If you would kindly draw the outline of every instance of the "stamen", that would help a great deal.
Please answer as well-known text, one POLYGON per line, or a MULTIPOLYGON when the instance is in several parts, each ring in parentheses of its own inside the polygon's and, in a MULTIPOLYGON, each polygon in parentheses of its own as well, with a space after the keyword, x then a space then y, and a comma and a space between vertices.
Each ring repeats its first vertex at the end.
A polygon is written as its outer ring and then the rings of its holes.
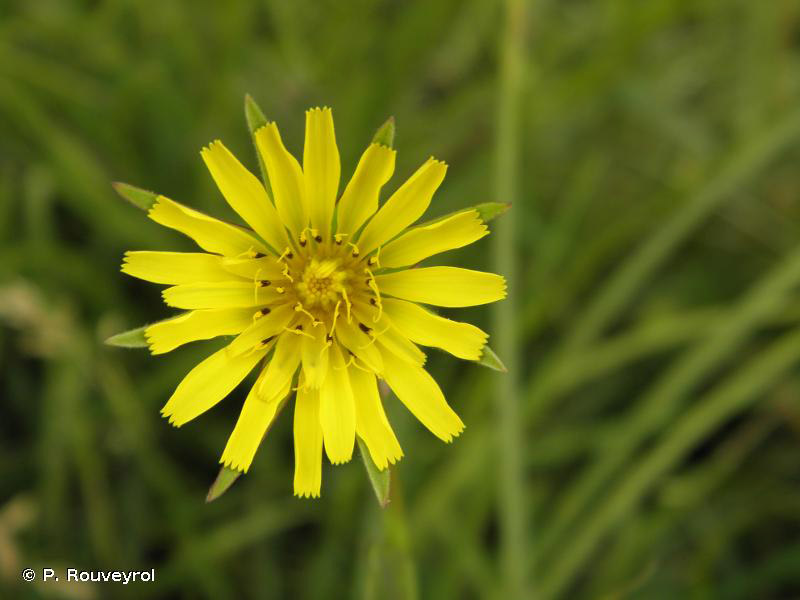
POLYGON ((284 327, 284 331, 291 333, 308 337, 315 340, 314 336, 302 330, 302 325, 298 325, 298 326, 294 328, 284 327))
POLYGON ((338 233, 334 235, 334 240, 337 245, 341 245, 343 242, 344 238, 348 236, 348 234, 342 233, 338 233))
POLYGON ((371 328, 362 323, 359 323, 358 325, 361 330, 366 334, 369 334, 371 330, 371 328))
POLYGON ((328 335, 329 335, 330 338, 335 330, 336 323, 339 313, 340 306, 341 304, 341 300, 338 300, 335 306, 332 323, 330 331, 328 335))
POLYGON ((365 272, 369 273, 369 279, 365 282, 375 294, 375 301, 374 305, 378 306, 378 311, 377 315, 373 318, 373 322, 377 323, 380 319, 382 315, 382 308, 381 295, 376 281, 373 273, 369 268, 365 268, 365 272))
POLYGON ((360 365, 359 362, 358 358, 353 355, 354 359, 352 365, 357 368, 363 371, 372 374, 374 373, 369 369, 365 367, 360 365))
POLYGON ((347 363, 346 363, 341 367, 333 366, 333 369, 337 370, 341 370, 346 369, 351 365, 349 364, 353 364, 354 358, 351 352, 350 355, 347 363))
POLYGON ((351 303, 347 294, 346 290, 342 287, 341 293, 345 301, 347 312, 347 319, 348 323, 352 322, 351 311, 351 303))
POLYGON ((293 283, 294 282, 294 278, 290 275, 290 269, 288 264, 284 264, 284 268, 282 273, 289 281, 293 283))
POLYGON ((260 280, 259 282, 259 286, 263 288, 263 287, 267 287, 272 284, 271 283, 269 280, 260 280))
POLYGON ((382 247, 383 246, 379 246, 373 258, 374 258, 374 263, 371 263, 377 265, 379 269, 380 267, 380 254, 382 247))
POLYGON ((362 349, 366 348, 373 344, 377 339, 379 337, 385 333, 389 330, 390 326, 387 326, 383 331, 370 335, 370 341, 366 344, 360 347, 362 349))
POLYGON ((258 277, 262 269, 263 268, 259 268, 254 275, 253 281, 254 285, 254 304, 258 304, 258 288, 261 287, 258 283, 258 277))
POLYGON ((287 246, 277 260, 279 262, 283 262, 284 258, 290 259, 294 257, 289 246, 287 246))
MULTIPOLYGON (((297 312, 301 312, 311 318, 312 326, 316 327, 321 322, 317 320, 315 316, 304 308, 301 302, 298 302, 293 309, 297 312)), ((302 325, 297 326, 302 329, 302 325)))
POLYGON ((270 313, 271 311, 270 309, 265 307, 254 313, 253 317, 253 321, 255 321, 270 313))
POLYGON ((354 243, 350 242, 349 241, 347 245, 353 248, 352 254, 351 254, 353 258, 354 258, 358 257, 360 253, 358 248, 354 243))

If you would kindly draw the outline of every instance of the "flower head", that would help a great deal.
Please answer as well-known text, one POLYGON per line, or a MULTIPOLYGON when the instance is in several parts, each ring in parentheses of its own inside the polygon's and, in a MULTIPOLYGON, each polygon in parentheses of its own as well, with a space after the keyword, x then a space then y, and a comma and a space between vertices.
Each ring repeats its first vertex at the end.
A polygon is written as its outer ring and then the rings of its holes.
POLYGON ((285 149, 276 125, 269 122, 254 133, 273 195, 217 140, 200 153, 223 196, 250 228, 227 224, 159 195, 149 211, 150 219, 190 236, 205 252, 189 253, 139 251, 126 253, 122 271, 135 277, 170 286, 162 292, 166 305, 188 311, 147 327, 145 334, 153 355, 167 352, 191 341, 234 335, 230 343, 198 364, 182 381, 161 411, 174 426, 181 426, 217 404, 257 367, 258 374, 219 462, 246 473, 271 421, 294 393, 295 495, 319 496, 323 447, 331 463, 343 463, 351 459, 356 434, 364 441, 376 466, 382 470, 402 457, 402 451, 384 412, 376 381, 382 378, 411 412, 435 435, 448 443, 465 427, 424 367, 426 356, 417 345, 439 347, 462 359, 478 360, 488 336, 476 327, 439 316, 419 304, 458 307, 490 303, 505 297, 505 282, 499 275, 452 267, 411 268, 429 256, 472 243, 489 233, 477 210, 467 210, 415 227, 410 227, 424 214, 445 175, 446 164, 430 158, 379 207, 379 192, 394 172, 395 150, 375 142, 367 148, 339 198, 340 163, 330 108, 307 110, 303 166, 285 149))

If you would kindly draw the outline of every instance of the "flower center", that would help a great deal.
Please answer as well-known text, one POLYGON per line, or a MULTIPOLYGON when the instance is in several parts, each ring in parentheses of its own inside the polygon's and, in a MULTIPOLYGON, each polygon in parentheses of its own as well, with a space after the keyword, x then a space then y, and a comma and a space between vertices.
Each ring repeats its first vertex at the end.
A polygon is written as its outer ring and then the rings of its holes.
POLYGON ((301 278, 295 285, 300 300, 306 309, 319 307, 325 310, 331 309, 346 291, 347 271, 341 268, 341 261, 336 258, 319 259, 312 258, 303 271, 301 278))

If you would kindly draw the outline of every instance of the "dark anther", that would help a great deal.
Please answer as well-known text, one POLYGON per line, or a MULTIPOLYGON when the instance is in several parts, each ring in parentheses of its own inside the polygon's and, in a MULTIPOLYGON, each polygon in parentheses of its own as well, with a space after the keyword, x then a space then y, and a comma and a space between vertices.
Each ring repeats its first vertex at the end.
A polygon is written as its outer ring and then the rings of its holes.
POLYGON ((341 239, 336 239, 335 242, 337 245, 341 245, 343 242, 343 240, 341 239))
POLYGON ((299 242, 302 247, 305 247, 307 243, 307 240, 305 239, 300 239, 299 242))
POLYGON ((321 235, 316 235, 314 238, 317 243, 321 243, 323 238, 322 237, 321 235))
POLYGON ((365 283, 368 287, 370 284, 371 279, 366 279, 365 282, 365 283))
POLYGON ((359 323, 359 327, 364 333, 368 334, 371 330, 369 327, 362 323, 359 323))
POLYGON ((267 307, 263 308, 259 311, 262 316, 264 316, 270 313, 271 312, 270 308, 265 308, 267 307))
POLYGON ((262 340, 261 344, 265 345, 266 344, 273 340, 275 336, 271 336, 267 338, 263 340, 262 340))
POLYGON ((326 334, 326 341, 328 342, 332 342, 333 338, 331 334, 326 334))
POLYGON ((267 255, 264 254, 259 252, 256 252, 254 258, 258 259, 263 258, 267 255))
POLYGON ((371 299, 370 297, 370 304, 374 306, 377 306, 377 302, 376 298, 372 297, 371 299))
POLYGON ((370 265, 374 265, 377 263, 377 259, 374 257, 370 257, 368 260, 368 264, 370 265))
POLYGON ((260 280, 259 283, 260 287, 266 287, 272 284, 271 283, 271 282, 267 280, 260 280))
POLYGON ((291 260, 293 257, 293 253, 289 252, 289 254, 288 252, 286 256, 287 258, 287 259, 291 260))
POLYGON ((359 256, 359 252, 356 250, 355 249, 352 253, 352 257, 354 257, 354 258, 359 256))
POLYGON ((295 329, 298 331, 302 331, 303 330, 303 326, 301 325, 297 325, 295 329))

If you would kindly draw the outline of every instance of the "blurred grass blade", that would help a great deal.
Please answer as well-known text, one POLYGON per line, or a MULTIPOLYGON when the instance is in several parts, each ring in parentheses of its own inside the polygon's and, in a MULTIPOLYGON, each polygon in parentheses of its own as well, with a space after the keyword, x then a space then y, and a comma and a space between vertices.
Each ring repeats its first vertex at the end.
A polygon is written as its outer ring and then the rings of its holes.
POLYGON ((383 509, 387 506, 390 500, 390 468, 388 467, 382 471, 377 468, 370 455, 367 446, 360 437, 357 437, 358 446, 371 484, 379 504, 383 509))
POLYGON ((144 333, 148 326, 146 325, 138 328, 132 329, 112 336, 106 339, 104 343, 111 346, 130 348, 144 348, 148 347, 148 343, 145 337, 144 333))
POLYGON ((242 472, 231 469, 225 466, 223 466, 220 470, 218 475, 209 490, 206 498, 206 502, 211 502, 215 500, 225 493, 233 484, 238 479, 242 472))
POLYGON ((117 193, 123 198, 135 206, 143 210, 148 211, 156 201, 158 195, 156 193, 128 184, 120 182, 115 182, 111 185, 117 193))
POLYGON ((576 523, 580 515, 593 509, 598 493, 624 467, 647 437, 668 424, 680 410, 694 388, 698 385, 725 360, 731 357, 756 330, 779 314, 785 313, 791 301, 790 293, 800 282, 800 247, 798 247, 751 287, 734 309, 677 361, 671 365, 636 404, 631 414, 622 420, 618 432, 613 436, 614 444, 606 445, 596 456, 594 461, 562 492, 558 506, 550 516, 541 536, 539 549, 546 556, 553 552, 570 527, 581 529, 576 523))
MULTIPOLYGON (((497 446, 495 451, 498 522, 498 552, 499 562, 498 593, 500 597, 517 598, 537 597, 530 590, 537 587, 535 583, 529 586, 525 557, 530 555, 531 540, 534 536, 528 525, 528 509, 525 496, 528 479, 522 463, 523 427, 519 409, 520 401, 519 386, 522 344, 519 334, 519 324, 516 295, 510 293, 505 300, 494 304, 491 309, 495 333, 494 343, 508 363, 507 376, 495 378, 495 405, 497 446)), ((515 201, 519 193, 523 122, 522 100, 526 75, 535 66, 526 53, 527 14, 530 7, 525 0, 505 0, 502 4, 498 64, 497 97, 495 104, 494 198, 511 203, 515 201)), ((498 222, 491 240, 493 252, 493 270, 506 278, 509 288, 515 289, 518 280, 517 239, 518 222, 513 219, 505 219, 498 222)), ((535 212, 538 207, 530 205, 530 213, 535 212)))
POLYGON ((372 142, 377 143, 392 148, 393 146, 395 134, 395 121, 394 117, 389 117, 385 123, 378 129, 373 138, 372 142))
POLYGON ((608 495, 593 505, 591 513, 583 526, 579 527, 553 565, 542 571, 541 589, 544 597, 557 597, 573 579, 581 565, 612 526, 630 512, 649 490, 690 451, 736 414, 749 406, 781 376, 800 360, 800 330, 793 330, 781 337, 745 365, 733 371, 728 378, 699 400, 671 427, 666 429, 660 441, 629 470, 619 485, 614 486, 608 495))
POLYGON ((479 360, 475 361, 478 364, 500 372, 506 373, 509 371, 504 364, 491 347, 488 344, 484 346, 482 354, 479 360))
POLYGON ((794 111, 780 119, 773 119, 774 125, 755 136, 746 136, 743 144, 732 153, 728 161, 675 214, 634 252, 602 287, 585 310, 578 315, 572 330, 564 344, 565 349, 572 349, 586 344, 602 333, 623 309, 639 288, 681 243, 725 201, 735 196, 734 192, 740 188, 788 146, 796 141, 800 135, 800 111, 794 111))

